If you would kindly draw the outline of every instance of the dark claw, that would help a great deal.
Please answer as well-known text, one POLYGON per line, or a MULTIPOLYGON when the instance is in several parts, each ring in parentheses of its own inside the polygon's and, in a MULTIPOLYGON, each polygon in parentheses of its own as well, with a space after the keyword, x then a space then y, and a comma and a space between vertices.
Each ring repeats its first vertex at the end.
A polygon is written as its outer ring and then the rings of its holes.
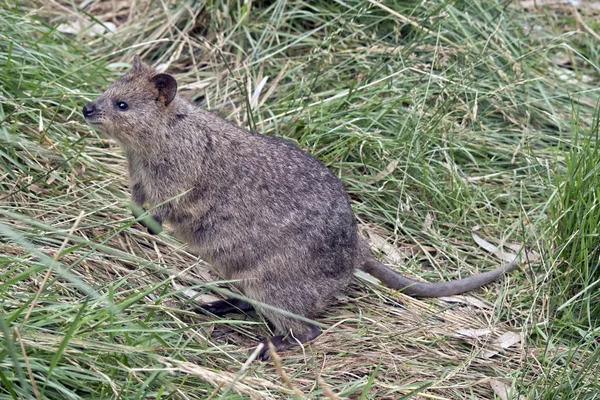
MULTIPOLYGON (((151 216, 148 216, 143 219, 140 219, 138 222, 147 229, 148 233, 154 235, 158 234, 162 232, 162 228, 159 222, 151 216)), ((132 209, 133 216, 137 219, 146 211, 140 207, 141 211, 134 209, 132 209)))
POLYGON ((230 298, 230 299, 221 300, 201 305, 202 309, 216 315, 222 315, 233 312, 244 312, 253 310, 253 306, 249 303, 243 300, 239 299, 230 298))
POLYGON ((275 348, 276 352, 283 351, 293 346, 291 345, 286 347, 286 343, 282 334, 268 338, 264 339, 262 342, 264 346, 261 350, 257 358, 258 360, 263 361, 267 361, 270 357, 270 353, 269 342, 271 342, 275 348))

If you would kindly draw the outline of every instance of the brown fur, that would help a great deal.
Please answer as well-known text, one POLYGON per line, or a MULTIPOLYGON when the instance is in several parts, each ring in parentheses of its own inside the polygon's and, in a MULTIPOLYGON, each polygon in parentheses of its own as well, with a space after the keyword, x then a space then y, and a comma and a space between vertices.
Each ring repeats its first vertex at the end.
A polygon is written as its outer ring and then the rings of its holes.
MULTIPOLYGON (((124 149, 128 161, 133 201, 140 205, 150 205, 152 217, 160 223, 169 221, 177 236, 184 240, 224 278, 238 281, 237 286, 249 298, 309 318, 315 318, 332 297, 349 283, 355 269, 364 269, 390 286, 417 296, 431 297, 453 294, 473 289, 500 277, 516 263, 474 277, 447 283, 422 284, 404 277, 375 260, 358 234, 355 218, 341 182, 317 160, 291 143, 242 129, 176 95, 176 80, 167 74, 158 74, 136 56, 131 71, 114 83, 100 96, 83 109, 88 121, 116 140, 124 149), (118 109, 119 102, 127 102, 127 110, 118 109)), ((276 312, 258 307, 275 327, 278 335, 272 339, 278 350, 289 348, 297 342, 284 336, 290 333, 300 342, 311 340, 320 333, 314 326, 276 312)), ((239 301, 227 303, 218 302, 204 307, 219 314, 236 308, 249 309, 249 305, 239 301)), ((261 356, 269 357, 266 350, 261 356)))

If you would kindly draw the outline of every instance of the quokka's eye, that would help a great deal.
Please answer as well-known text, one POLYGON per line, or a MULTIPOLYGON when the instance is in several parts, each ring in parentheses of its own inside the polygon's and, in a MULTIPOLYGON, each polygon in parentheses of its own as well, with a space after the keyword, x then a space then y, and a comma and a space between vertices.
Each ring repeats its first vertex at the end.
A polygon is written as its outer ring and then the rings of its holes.
POLYGON ((128 109, 128 104, 124 102, 117 102, 116 104, 119 110, 124 111, 128 109))

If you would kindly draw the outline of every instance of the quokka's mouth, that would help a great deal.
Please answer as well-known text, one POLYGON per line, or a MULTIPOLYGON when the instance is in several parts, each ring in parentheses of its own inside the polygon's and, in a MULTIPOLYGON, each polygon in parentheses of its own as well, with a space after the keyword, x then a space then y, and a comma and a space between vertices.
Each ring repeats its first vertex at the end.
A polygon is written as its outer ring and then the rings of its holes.
POLYGON ((92 125, 96 125, 97 126, 102 125, 102 124, 99 120, 92 118, 85 118, 86 122, 92 125))

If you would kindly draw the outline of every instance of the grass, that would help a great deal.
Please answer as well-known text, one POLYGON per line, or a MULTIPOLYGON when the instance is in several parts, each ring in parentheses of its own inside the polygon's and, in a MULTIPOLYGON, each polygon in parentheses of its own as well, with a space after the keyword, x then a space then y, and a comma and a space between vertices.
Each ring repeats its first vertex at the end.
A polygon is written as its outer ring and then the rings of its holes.
POLYGON ((0 222, 0 397, 5 398, 361 398, 504 398, 507 389, 513 398, 552 399, 595 399, 600 392, 598 208, 598 147, 600 43, 590 32, 599 28, 594 15, 562 8, 525 10, 511 4, 475 0, 471 2, 332 1, 196 2, 13 2, 4 0, 0 9, 0 222), (540 256, 502 282, 454 299, 416 300, 359 279, 318 320, 334 328, 304 349, 282 353, 280 362, 245 364, 259 337, 269 333, 259 316, 233 316, 219 320, 194 312, 195 302, 215 295, 206 266, 167 232, 155 237, 140 228, 129 214, 125 159, 117 146, 88 127, 79 115, 83 105, 126 69, 134 52, 155 65, 165 67, 178 78, 181 93, 233 121, 268 134, 290 138, 323 161, 345 182, 362 230, 374 245, 384 239, 381 257, 405 273, 428 280, 452 279, 490 269, 502 261, 475 243, 473 232, 495 245, 523 243, 540 256), (57 26, 79 20, 117 27, 113 34, 90 36, 87 28, 76 35, 59 33, 57 26))

